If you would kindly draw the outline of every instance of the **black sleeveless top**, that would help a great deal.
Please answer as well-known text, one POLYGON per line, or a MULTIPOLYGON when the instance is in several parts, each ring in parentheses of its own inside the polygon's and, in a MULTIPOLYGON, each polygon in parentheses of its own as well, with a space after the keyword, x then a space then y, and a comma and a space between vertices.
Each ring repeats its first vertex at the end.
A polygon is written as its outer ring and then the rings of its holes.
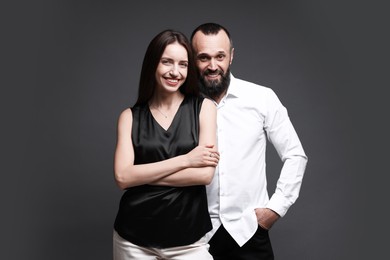
MULTIPOLYGON (((120 236, 129 241, 140 246, 163 248, 186 245, 196 242, 212 228, 208 210, 205 186, 201 185, 182 187, 171 187, 163 186, 144 185, 128 188, 122 196, 114 227, 120 236)), ((203 98, 193 97, 186 97, 181 104, 169 128, 165 130, 155 120, 150 111, 148 105, 137 106, 132 108, 133 117, 132 136, 135 158, 134 164, 142 164, 156 162, 187 153, 198 145, 199 129, 199 115, 203 98)))

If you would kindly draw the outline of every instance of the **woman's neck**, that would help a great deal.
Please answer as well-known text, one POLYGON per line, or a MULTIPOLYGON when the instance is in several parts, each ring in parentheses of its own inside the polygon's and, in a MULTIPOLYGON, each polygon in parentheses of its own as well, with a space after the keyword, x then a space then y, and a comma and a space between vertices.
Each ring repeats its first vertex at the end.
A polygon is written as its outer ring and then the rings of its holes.
POLYGON ((183 101, 184 97, 184 95, 180 92, 178 92, 171 95, 163 95, 155 94, 149 102, 149 107, 153 107, 167 111, 167 110, 176 109, 179 104, 183 101))

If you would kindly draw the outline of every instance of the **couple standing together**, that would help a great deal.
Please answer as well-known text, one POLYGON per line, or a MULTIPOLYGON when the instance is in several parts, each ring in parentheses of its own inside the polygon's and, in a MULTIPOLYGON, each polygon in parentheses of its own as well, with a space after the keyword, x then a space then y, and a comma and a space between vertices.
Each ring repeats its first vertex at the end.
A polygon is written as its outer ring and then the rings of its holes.
POLYGON ((285 108, 271 89, 233 77, 230 70, 234 52, 233 42, 227 29, 216 23, 205 23, 193 30, 190 41, 179 31, 166 30, 155 36, 148 46, 143 62, 139 85, 138 99, 133 107, 125 109, 119 116, 114 165, 115 180, 120 188, 124 190, 114 225, 113 248, 114 260, 145 259, 197 260, 210 259, 275 259, 268 232, 279 217, 283 217, 298 197, 307 161, 304 151, 285 108), (273 144, 283 163, 274 193, 269 196, 267 191, 266 168, 265 158, 267 141, 273 144))

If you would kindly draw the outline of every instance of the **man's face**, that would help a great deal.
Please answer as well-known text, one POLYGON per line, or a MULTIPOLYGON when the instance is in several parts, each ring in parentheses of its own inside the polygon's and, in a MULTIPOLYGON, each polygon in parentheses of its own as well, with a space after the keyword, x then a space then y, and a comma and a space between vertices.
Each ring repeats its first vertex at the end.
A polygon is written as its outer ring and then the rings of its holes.
POLYGON ((230 80, 230 67, 233 57, 233 51, 230 47, 230 41, 225 32, 222 29, 217 35, 205 35, 199 30, 194 36, 192 42, 195 52, 196 63, 201 81, 201 91, 212 98, 219 98, 224 94, 228 87, 230 80))

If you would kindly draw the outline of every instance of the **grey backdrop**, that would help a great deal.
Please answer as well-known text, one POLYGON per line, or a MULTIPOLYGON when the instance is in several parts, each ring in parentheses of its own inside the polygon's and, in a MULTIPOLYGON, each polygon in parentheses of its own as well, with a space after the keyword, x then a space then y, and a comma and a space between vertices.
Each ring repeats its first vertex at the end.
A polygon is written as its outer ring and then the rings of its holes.
MULTIPOLYGON (((2 4, 2 87, 1 110, 2 122, 1 240, 0 259, 111 259, 111 240, 113 223, 121 193, 114 183, 112 166, 117 116, 135 101, 142 59, 148 43, 154 35, 166 28, 178 29, 188 35, 200 23, 212 21, 220 23, 230 29, 235 45, 235 56, 232 69, 234 76, 273 88, 287 108, 309 158, 300 197, 284 218, 275 225, 271 232, 276 259, 377 259, 386 253, 386 242, 379 235, 388 233, 385 177, 388 173, 386 166, 386 138, 385 95, 381 92, 388 87, 388 32, 386 8, 373 1, 362 3, 355 1, 231 1, 144 1, 140 2, 126 1, 31 1, 2 4)), ((267 167, 271 193, 281 166, 273 147, 269 146, 267 167)))

